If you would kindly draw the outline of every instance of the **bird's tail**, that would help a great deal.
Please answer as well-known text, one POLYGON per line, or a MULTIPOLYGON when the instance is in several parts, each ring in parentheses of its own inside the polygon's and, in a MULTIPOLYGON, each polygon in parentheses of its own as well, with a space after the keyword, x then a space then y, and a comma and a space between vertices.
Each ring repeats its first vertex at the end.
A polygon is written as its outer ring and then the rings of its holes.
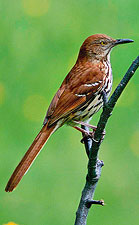
POLYGON ((9 180, 6 186, 5 191, 7 192, 11 192, 18 184, 24 175, 25 174, 26 174, 33 162, 40 152, 46 142, 50 136, 55 130, 55 126, 53 126, 49 128, 47 127, 47 123, 41 130, 26 153, 14 171, 9 180))

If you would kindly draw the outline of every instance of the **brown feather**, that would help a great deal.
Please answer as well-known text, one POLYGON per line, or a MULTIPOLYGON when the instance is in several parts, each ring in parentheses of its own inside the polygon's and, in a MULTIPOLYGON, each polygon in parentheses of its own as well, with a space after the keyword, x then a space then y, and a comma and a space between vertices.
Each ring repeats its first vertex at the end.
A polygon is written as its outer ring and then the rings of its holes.
POLYGON ((57 92, 55 96, 50 105, 49 110, 45 119, 47 122, 47 118, 49 118, 49 126, 53 125, 55 123, 62 118, 68 119, 66 117, 70 116, 70 114, 74 111, 75 113, 76 109, 78 109, 85 104, 87 100, 87 96, 92 96, 92 99, 96 93, 103 87, 103 82, 104 73, 100 66, 98 65, 93 66, 91 62, 91 65, 87 65, 87 67, 82 67, 87 69, 86 70, 82 69, 84 70, 77 71, 77 63, 76 65, 67 76, 64 81, 60 89, 60 96, 58 92, 57 92), (84 86, 87 84, 94 84, 98 81, 98 85, 92 86, 84 86), (50 118, 47 116, 51 114, 50 118), (73 75, 76 73, 76 76, 73 75), (68 80, 68 83, 65 82, 68 80), (99 81, 102 81, 100 84, 99 81), (79 96, 82 95, 84 96, 79 96))
POLYGON ((55 128, 55 126, 51 127, 52 128, 47 128, 47 126, 44 126, 39 133, 28 150, 25 154, 24 156, 14 171, 9 180, 5 189, 6 192, 11 192, 18 184, 24 175, 28 170, 33 162, 40 152, 42 148, 48 139, 49 137, 53 132, 55 128))
POLYGON ((58 101, 65 89, 65 81, 67 80, 64 80, 62 84, 53 98, 51 103, 47 111, 46 117, 45 118, 43 124, 44 126, 47 122, 49 117, 51 117, 51 116, 55 110, 55 109, 57 105, 58 101))
POLYGON ((111 90, 112 84, 112 79, 111 68, 109 59, 108 55, 115 44, 116 40, 112 38, 102 34, 97 34, 89 37, 85 40, 80 49, 79 55, 76 63, 67 76, 64 80, 61 86, 55 95, 49 107, 44 121, 44 125, 32 144, 13 173, 7 185, 5 190, 10 192, 15 188, 20 181, 23 176, 27 171, 39 153, 51 134, 58 128, 62 125, 68 121, 69 125, 73 126, 72 121, 76 120, 81 121, 87 118, 91 118, 93 114, 97 112, 101 108, 103 104, 103 100, 101 94, 102 90, 106 91, 107 95, 109 95, 111 90), (106 43, 106 48, 102 47, 102 43, 106 43))

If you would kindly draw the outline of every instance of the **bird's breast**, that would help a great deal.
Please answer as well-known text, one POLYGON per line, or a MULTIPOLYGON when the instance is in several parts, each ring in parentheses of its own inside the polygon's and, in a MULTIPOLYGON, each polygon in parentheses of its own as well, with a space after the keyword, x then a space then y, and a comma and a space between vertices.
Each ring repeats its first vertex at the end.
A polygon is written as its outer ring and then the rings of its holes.
POLYGON ((112 74, 111 65, 107 62, 105 62, 104 65, 105 70, 104 83, 102 90, 97 93, 96 92, 96 96, 92 98, 92 100, 85 103, 85 105, 79 110, 75 112, 73 117, 72 120, 85 121, 87 121, 89 119, 96 113, 100 110, 103 105, 103 101, 102 92, 104 90, 107 96, 108 97, 109 97, 112 87, 112 74))

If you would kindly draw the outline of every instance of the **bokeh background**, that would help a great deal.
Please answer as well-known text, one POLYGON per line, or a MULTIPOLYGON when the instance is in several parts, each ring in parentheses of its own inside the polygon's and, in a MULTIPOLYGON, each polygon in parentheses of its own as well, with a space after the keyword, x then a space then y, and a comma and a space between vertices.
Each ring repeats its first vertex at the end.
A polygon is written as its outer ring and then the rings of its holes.
MULTIPOLYGON (((10 175, 40 129, 47 109, 53 96, 59 87, 64 78, 76 61, 79 49, 83 41, 89 36, 96 33, 104 33, 115 38, 130 38, 136 41, 132 44, 122 45, 113 50, 111 57, 114 79, 113 90, 118 83, 131 63, 139 53, 139 2, 135 0, 93 0, 78 0, 74 1, 60 0, 0 0, 0 118, 0 224, 5 224, 12 221, 20 225, 66 225, 74 224, 75 216, 82 190, 85 183, 85 178, 87 171, 87 157, 83 146, 80 142, 81 134, 69 127, 63 127, 54 134, 16 190, 12 193, 5 193, 4 189, 10 175)), ((139 72, 138 70, 121 97, 106 128, 106 136, 100 151, 100 159, 104 160, 105 165, 102 171, 102 175, 95 193, 95 199, 105 199, 106 207, 95 206, 91 209, 88 218, 88 225, 115 225, 119 224, 124 225, 138 224, 138 194, 139 127, 139 72)), ((100 114, 99 112, 90 123, 97 124, 100 114)))

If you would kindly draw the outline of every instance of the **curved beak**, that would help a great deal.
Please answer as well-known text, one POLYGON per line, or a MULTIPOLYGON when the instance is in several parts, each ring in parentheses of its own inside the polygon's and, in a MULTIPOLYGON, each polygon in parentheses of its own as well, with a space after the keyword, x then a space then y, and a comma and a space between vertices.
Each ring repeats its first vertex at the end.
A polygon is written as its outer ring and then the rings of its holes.
POLYGON ((116 39, 115 43, 113 44, 116 45, 128 43, 135 42, 133 40, 129 39, 116 39))

